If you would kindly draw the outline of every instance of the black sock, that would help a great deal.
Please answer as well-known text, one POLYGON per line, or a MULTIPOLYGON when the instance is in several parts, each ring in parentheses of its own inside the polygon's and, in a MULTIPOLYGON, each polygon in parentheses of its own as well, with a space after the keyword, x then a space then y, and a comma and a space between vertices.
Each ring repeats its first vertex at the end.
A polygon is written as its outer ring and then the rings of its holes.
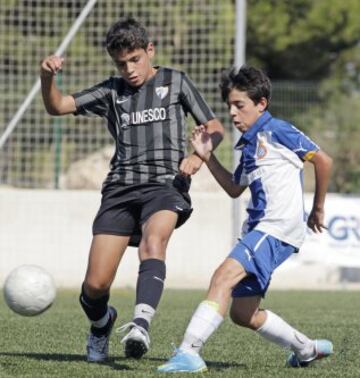
POLYGON ((166 274, 166 265, 162 260, 154 259, 149 259, 142 262, 140 265, 136 291, 136 303, 134 323, 148 330, 150 321, 159 303, 163 291, 166 274), (144 312, 144 316, 138 316, 143 312, 144 312), (140 308, 140 312, 136 311, 140 308), (150 310, 149 312, 143 308, 150 310))
MULTIPOLYGON (((89 297, 85 292, 83 286, 79 297, 80 303, 90 322, 94 322, 99 320, 105 316, 108 310, 109 293, 99 298, 95 299, 89 297)), ((105 334, 108 330, 111 324, 110 317, 107 323, 104 327, 97 327, 91 326, 91 332, 98 336, 105 334)))

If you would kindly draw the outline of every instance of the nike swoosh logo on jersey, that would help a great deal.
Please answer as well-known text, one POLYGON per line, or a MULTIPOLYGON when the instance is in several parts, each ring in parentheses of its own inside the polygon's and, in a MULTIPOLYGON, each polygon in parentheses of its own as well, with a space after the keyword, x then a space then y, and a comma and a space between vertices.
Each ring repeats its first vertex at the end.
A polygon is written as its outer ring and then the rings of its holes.
POLYGON ((129 98, 118 98, 120 99, 116 99, 116 103, 119 104, 121 104, 129 100, 129 98))

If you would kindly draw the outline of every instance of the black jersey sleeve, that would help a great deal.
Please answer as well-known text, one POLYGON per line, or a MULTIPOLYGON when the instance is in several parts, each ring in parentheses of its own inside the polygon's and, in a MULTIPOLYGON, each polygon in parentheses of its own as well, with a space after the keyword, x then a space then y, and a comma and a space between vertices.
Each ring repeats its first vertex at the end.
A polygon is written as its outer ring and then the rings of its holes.
POLYGON ((199 124, 204 124, 216 117, 208 105, 199 91, 192 82, 187 75, 183 73, 182 75, 180 96, 180 100, 183 106, 186 113, 190 113, 198 125, 199 124))
POLYGON ((76 109, 75 115, 95 116, 99 116, 103 117, 107 115, 109 111, 111 102, 111 91, 112 83, 111 78, 107 80, 87 89, 85 89, 79 92, 72 94, 75 100, 76 109))

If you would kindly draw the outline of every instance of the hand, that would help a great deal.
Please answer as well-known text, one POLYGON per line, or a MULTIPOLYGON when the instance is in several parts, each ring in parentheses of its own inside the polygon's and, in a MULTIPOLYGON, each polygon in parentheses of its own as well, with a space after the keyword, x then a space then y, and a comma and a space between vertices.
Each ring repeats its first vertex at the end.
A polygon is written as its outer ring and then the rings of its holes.
POLYGON ((58 56, 52 55, 44 59, 41 64, 41 68, 40 75, 43 77, 50 77, 54 76, 62 69, 62 65, 64 61, 64 58, 58 56))
POLYGON ((201 158, 194 154, 192 154, 182 160, 179 169, 181 174, 185 176, 189 176, 195 174, 200 168, 203 162, 201 158))
POLYGON ((204 161, 208 161, 210 158, 213 147, 212 141, 210 136, 207 132, 205 127, 202 125, 199 126, 194 128, 190 141, 196 152, 199 157, 204 161))
POLYGON ((326 226, 324 226, 324 209, 319 209, 313 208, 311 211, 307 221, 308 226, 313 232, 318 233, 318 232, 322 233, 322 229, 325 228, 326 230, 326 226))

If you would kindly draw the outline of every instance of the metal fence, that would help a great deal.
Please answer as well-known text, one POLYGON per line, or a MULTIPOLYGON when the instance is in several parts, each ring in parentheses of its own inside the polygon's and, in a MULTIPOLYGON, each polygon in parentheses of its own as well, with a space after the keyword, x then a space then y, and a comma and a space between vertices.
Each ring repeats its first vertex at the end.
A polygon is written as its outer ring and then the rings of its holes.
MULTIPOLYGON (((198 86, 217 115, 227 128, 231 129, 225 105, 221 102, 218 85, 221 70, 234 63, 235 8, 234 1, 201 0, 197 1, 177 0, 124 0, 102 0, 97 3, 75 36, 64 55, 66 60, 58 84, 65 93, 71 93, 96 83, 116 73, 115 68, 102 45, 107 28, 118 19, 131 15, 140 20, 146 27, 156 47, 155 64, 175 67, 186 71, 198 86)), ((69 116, 58 118, 47 116, 39 93, 27 109, 16 128, 0 151, 0 184, 28 188, 57 188, 66 187, 64 179, 73 165, 112 144, 112 140, 102 120, 69 116)), ((2 0, 0 18, 0 136, 38 77, 40 60, 56 50, 73 22, 86 4, 86 0, 2 0)), ((274 83, 274 92, 271 110, 274 114, 301 123, 301 116, 316 100, 316 83, 274 83)), ((232 160, 232 140, 230 131, 219 149, 220 159, 230 168, 232 160)))

